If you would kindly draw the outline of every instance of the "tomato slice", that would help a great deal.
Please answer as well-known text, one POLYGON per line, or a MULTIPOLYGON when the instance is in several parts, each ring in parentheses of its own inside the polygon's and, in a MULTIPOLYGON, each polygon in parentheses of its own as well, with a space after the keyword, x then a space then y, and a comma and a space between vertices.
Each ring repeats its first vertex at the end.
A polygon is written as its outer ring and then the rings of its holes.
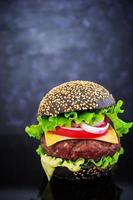
POLYGON ((88 132, 87 132, 83 130, 71 130, 66 128, 65 130, 65 128, 57 127, 58 128, 54 131, 51 131, 51 133, 57 135, 64 136, 72 138, 76 138, 80 139, 78 138, 82 139, 97 138, 102 136, 106 134, 108 130, 101 134, 95 134, 88 132))

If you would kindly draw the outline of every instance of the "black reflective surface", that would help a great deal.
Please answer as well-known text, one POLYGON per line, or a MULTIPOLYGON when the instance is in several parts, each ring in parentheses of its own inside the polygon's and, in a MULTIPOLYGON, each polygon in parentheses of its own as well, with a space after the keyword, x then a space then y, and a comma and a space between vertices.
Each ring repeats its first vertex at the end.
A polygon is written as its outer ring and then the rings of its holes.
POLYGON ((52 179, 51 182, 47 182, 43 180, 42 184, 38 187, 25 187, 27 186, 20 187, 19 185, 14 187, 13 186, 4 188, 3 186, 0 190, 0 196, 2 200, 11 200, 18 199, 23 200, 21 199, 32 200, 62 200, 62 199, 66 200, 70 199, 81 200, 89 199, 90 200, 107 200, 105 199, 112 200, 132 200, 133 196, 133 185, 117 182, 114 177, 110 176, 106 176, 108 177, 100 178, 100 179, 87 182, 71 182, 63 181, 55 179, 52 179))
POLYGON ((47 199, 47 196, 51 194, 50 199, 60 200, 62 199, 66 200, 70 199, 83 200, 87 199, 94 200, 92 199, 99 200, 106 200, 104 199, 113 200, 120 200, 122 191, 124 190, 117 185, 116 185, 112 179, 112 177, 105 177, 94 181, 80 182, 71 182, 55 180, 52 180, 51 183, 48 183, 44 190, 41 191, 40 194, 41 199, 43 200, 47 199))
POLYGON ((44 93, 53 87, 63 82, 78 79, 94 81, 100 83, 110 90, 116 100, 123 99, 124 103, 125 112, 121 117, 128 121, 133 120, 133 54, 133 2, 121 0, 116 1, 108 0, 95 1, 93 0, 86 1, 82 0, 71 1, 63 0, 27 0, 1 0, 0 3, 0 200, 39 200, 44 199, 48 200, 59 199, 85 199, 101 200, 108 199, 133 200, 133 132, 121 139, 121 143, 125 150, 124 154, 120 159, 119 163, 113 178, 109 177, 95 181, 86 183, 68 183, 64 181, 54 180, 49 184, 42 169, 39 158, 35 152, 39 142, 31 139, 25 134, 24 129, 27 124, 35 123, 36 116, 38 105, 44 93))

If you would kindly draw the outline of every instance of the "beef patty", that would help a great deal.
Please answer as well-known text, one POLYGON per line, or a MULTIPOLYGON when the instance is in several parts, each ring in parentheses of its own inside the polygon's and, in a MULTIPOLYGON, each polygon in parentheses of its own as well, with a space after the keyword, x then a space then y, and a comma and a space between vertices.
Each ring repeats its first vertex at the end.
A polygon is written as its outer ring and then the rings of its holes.
POLYGON ((80 157, 85 158, 98 160, 99 159, 103 156, 105 155, 106 156, 110 155, 111 156, 118 150, 119 150, 121 146, 120 143, 116 144, 113 144, 105 142, 93 140, 88 140, 82 139, 84 140, 79 139, 75 140, 67 140, 59 142, 53 145, 48 147, 46 145, 45 138, 46 137, 42 136, 41 141, 41 145, 44 151, 47 155, 51 155, 51 156, 74 160, 78 159, 80 157))

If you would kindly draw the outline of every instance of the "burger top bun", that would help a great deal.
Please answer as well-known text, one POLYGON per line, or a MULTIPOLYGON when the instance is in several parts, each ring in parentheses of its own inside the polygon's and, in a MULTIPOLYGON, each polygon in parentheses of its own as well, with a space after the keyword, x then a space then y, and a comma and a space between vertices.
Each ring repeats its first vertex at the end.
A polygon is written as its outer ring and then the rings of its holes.
POLYGON ((109 92, 109 91, 102 86, 96 83, 88 81, 84 81, 76 80, 78 81, 73 81, 67 82, 55 87, 48 92, 43 98, 40 103, 38 111, 38 115, 43 116, 41 115, 52 116, 56 116, 61 113, 72 111, 88 110, 104 108, 112 105, 116 103, 113 97, 109 92))

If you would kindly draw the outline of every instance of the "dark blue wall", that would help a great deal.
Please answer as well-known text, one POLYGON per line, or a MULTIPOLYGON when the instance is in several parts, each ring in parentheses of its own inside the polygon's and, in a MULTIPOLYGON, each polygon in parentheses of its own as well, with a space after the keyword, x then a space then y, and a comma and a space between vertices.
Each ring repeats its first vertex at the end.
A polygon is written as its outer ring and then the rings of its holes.
POLYGON ((0 112, 2 123, 0 123, 0 131, 6 133, 12 132, 18 134, 23 133, 24 124, 33 122, 35 119, 39 102, 44 94, 46 92, 54 86, 69 80, 79 79, 95 81, 102 84, 110 90, 116 99, 122 98, 125 102, 125 106, 127 109, 126 118, 131 120, 133 107, 132 102, 133 93, 132 74, 133 68, 132 64, 133 60, 133 5, 129 5, 127 2, 117 1, 115 4, 110 1, 74 1, 73 3, 68 1, 31 1, 20 0, 18 1, 2 1, 0 8, 0 36, 1 40, 0 45, 0 79, 1 83, 0 87, 1 95, 1 112, 0 112))

